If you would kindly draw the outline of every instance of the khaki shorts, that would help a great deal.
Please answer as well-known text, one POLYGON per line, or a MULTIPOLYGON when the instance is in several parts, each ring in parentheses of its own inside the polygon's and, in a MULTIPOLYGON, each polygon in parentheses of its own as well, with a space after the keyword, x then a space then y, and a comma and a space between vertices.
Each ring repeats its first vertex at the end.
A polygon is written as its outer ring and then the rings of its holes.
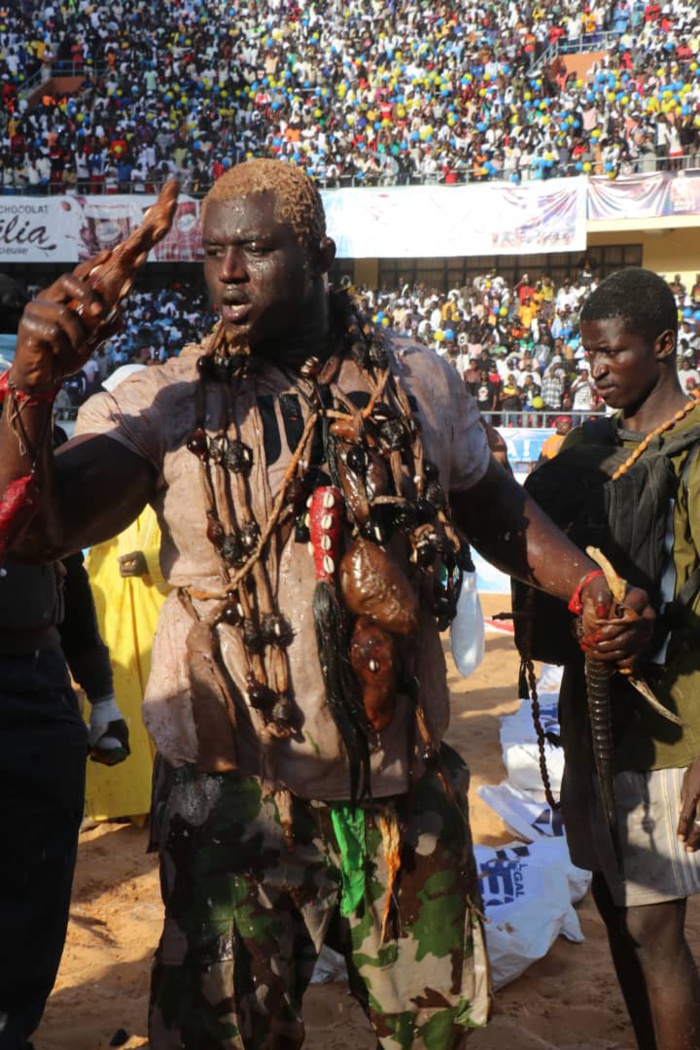
POLYGON ((685 769, 677 768, 640 772, 629 771, 616 774, 614 784, 619 831, 624 864, 625 881, 619 876, 613 847, 601 809, 597 791, 597 781, 589 774, 580 773, 567 764, 565 768, 561 794, 562 811, 572 862, 585 869, 603 873, 616 905, 626 907, 651 904, 684 897, 700 892, 700 852, 688 853, 677 837, 681 787, 685 769))

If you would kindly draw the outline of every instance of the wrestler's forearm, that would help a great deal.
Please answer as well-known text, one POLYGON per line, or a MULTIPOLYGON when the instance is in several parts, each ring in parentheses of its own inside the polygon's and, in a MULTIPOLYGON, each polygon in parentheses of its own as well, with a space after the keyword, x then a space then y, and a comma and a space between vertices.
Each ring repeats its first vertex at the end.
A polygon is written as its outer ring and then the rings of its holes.
POLYGON ((451 502, 455 523, 464 530, 475 548, 494 565, 508 574, 533 584, 561 599, 568 600, 584 576, 598 567, 564 535, 539 508, 512 477, 508 476, 501 466, 492 460, 484 478, 468 492, 451 494, 451 502))
POLYGON ((57 515, 51 511, 52 496, 56 489, 53 480, 52 422, 52 406, 50 401, 39 401, 7 395, 0 420, 0 516, 2 520, 0 540, 0 547, 11 546, 20 553, 33 548, 38 556, 38 548, 48 549, 54 544, 47 529, 47 522, 57 521, 57 515))
MULTIPOLYGON (((109 437, 91 436, 76 438, 54 453, 52 445, 52 422, 50 405, 27 406, 22 413, 24 431, 19 435, 7 407, 0 419, 0 504, 14 481, 31 475, 31 496, 34 502, 28 521, 20 531, 12 530, 7 546, 28 560, 48 562, 114 536, 134 520, 154 494, 155 476, 150 464, 109 437)), ((0 549, 4 545, 0 535, 0 549)))
POLYGON ((109 336, 117 322, 115 309, 125 285, 123 278, 119 290, 112 287, 119 274, 124 278, 144 260, 119 257, 129 265, 118 267, 115 253, 107 252, 60 278, 27 305, 18 328, 15 358, 6 380, 3 417, 0 427, 0 553, 9 547, 32 560, 48 561, 113 535, 132 520, 152 493, 153 473, 150 464, 105 438, 76 439, 69 454, 65 449, 55 456, 52 445, 52 400, 63 378, 81 369, 101 338, 109 336), (75 450, 82 442, 87 446, 78 455, 75 450))

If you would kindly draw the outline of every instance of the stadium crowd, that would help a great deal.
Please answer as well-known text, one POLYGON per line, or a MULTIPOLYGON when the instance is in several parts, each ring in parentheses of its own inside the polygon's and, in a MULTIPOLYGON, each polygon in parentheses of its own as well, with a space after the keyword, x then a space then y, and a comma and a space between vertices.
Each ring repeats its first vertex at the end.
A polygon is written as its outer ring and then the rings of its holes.
POLYGON ((287 158, 327 185, 541 179, 589 172, 607 175, 695 165, 700 131, 700 15, 694 0, 501 0, 488 5, 416 0, 269 0, 265 3, 188 0, 69 0, 27 0, 0 8, 0 78, 4 106, 1 120, 0 185, 6 193, 148 191, 176 172, 189 192, 200 194, 230 165, 250 155, 287 158), (29 106, 25 89, 37 73, 47 81, 56 74, 77 73, 77 90, 60 96, 47 90, 37 105, 29 106), (551 44, 564 51, 607 49, 584 81, 567 75, 563 58, 552 58, 551 44))
MULTIPOLYGON (((376 323, 428 345, 450 360, 475 398, 482 414, 498 425, 531 427, 552 424, 558 413, 570 413, 575 420, 605 409, 596 396, 578 334, 577 317, 582 303, 599 282, 594 261, 584 255, 576 272, 557 286, 546 273, 536 279, 525 272, 514 286, 494 271, 479 275, 465 285, 443 293, 420 284, 401 284, 393 290, 350 286, 365 312, 376 323)), ((66 381, 55 405, 60 417, 68 417, 117 368, 128 363, 155 365, 178 353, 188 341, 197 341, 215 322, 202 293, 188 284, 176 283, 158 292, 134 291, 124 305, 124 330, 95 353, 82 372, 66 381)), ((670 283, 679 306, 679 375, 688 394, 700 397, 700 273, 688 288, 677 274, 670 283)))

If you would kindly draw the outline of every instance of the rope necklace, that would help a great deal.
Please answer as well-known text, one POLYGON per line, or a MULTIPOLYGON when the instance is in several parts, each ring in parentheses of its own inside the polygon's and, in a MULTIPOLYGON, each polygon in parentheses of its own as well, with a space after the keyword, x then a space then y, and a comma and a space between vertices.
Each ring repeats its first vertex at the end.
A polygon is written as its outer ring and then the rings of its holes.
POLYGON ((611 480, 616 480, 626 473, 630 468, 643 454, 654 439, 667 432, 680 422, 698 405, 698 401, 692 399, 680 410, 648 434, 633 451, 626 461, 611 475, 611 480))

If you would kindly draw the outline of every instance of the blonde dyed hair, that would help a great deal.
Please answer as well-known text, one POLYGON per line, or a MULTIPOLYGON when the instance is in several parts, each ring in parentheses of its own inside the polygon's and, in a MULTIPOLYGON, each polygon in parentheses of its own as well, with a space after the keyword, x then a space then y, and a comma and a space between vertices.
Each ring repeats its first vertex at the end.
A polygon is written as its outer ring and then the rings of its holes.
POLYGON ((278 221, 288 225, 293 229, 300 242, 307 248, 317 247, 326 234, 325 213, 319 191, 313 181, 299 168, 283 161, 262 158, 247 161, 237 165, 218 178, 204 199, 202 207, 202 221, 205 217, 208 204, 215 201, 224 202, 237 198, 256 194, 271 193, 275 195, 275 216, 278 221))

